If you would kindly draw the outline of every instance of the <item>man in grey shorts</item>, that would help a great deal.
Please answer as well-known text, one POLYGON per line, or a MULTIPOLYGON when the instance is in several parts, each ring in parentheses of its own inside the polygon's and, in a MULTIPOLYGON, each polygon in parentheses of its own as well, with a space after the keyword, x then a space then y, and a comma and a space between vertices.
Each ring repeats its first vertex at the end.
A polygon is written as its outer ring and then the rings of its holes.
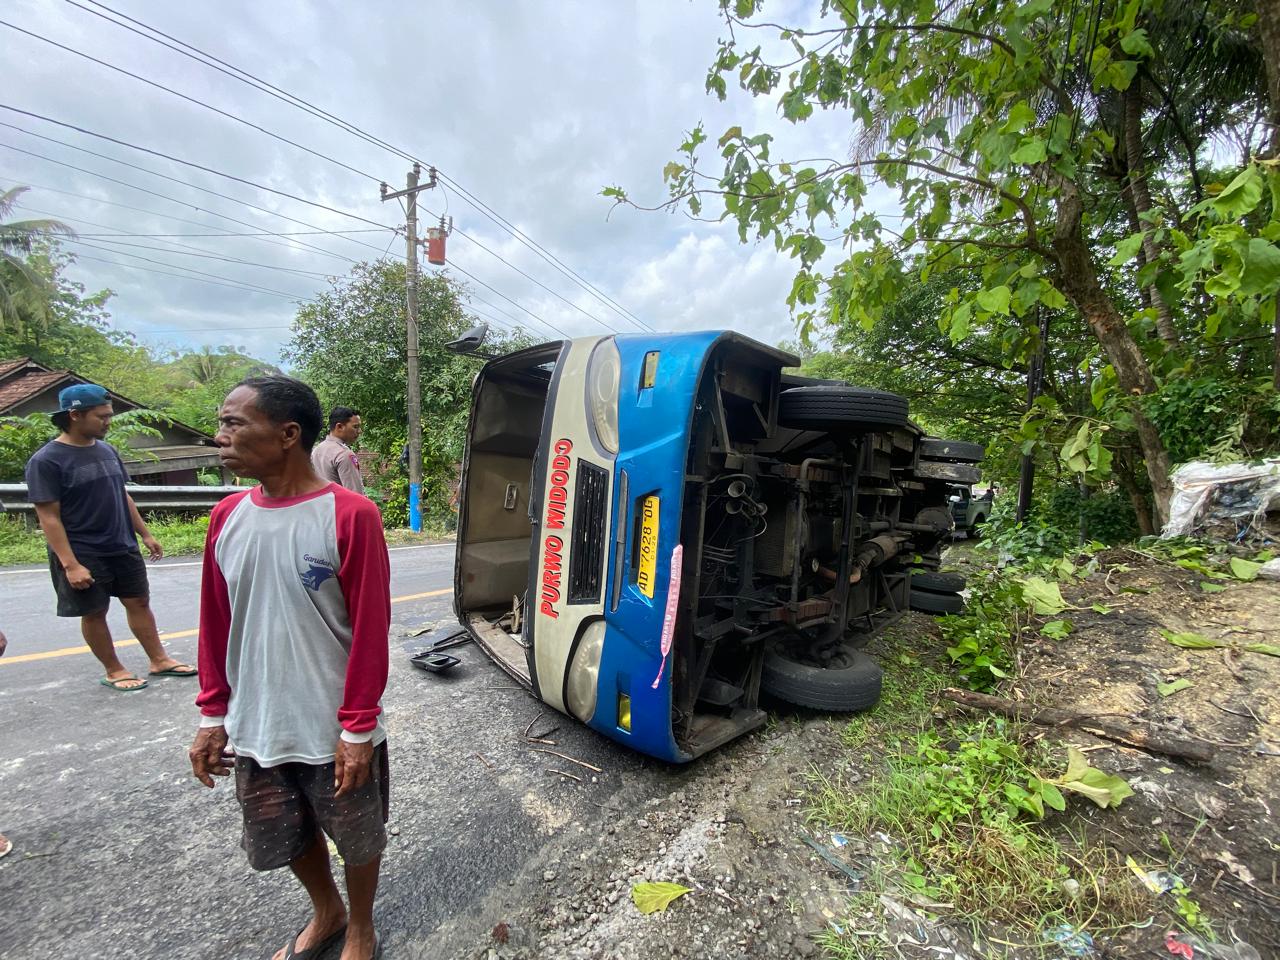
POLYGON ((342 942, 341 960, 368 960, 382 953, 372 920, 388 811, 389 774, 380 700, 387 681, 390 614, 389 562, 379 512, 370 500, 316 475, 309 454, 322 425, 321 407, 311 387, 285 376, 246 379, 226 397, 219 413, 218 444, 223 463, 237 475, 257 479, 262 485, 222 500, 211 514, 204 556, 199 645, 201 724, 189 754, 194 775, 207 786, 233 770, 243 817, 242 845, 253 869, 268 870, 288 866, 310 895, 314 915, 295 935, 292 926, 274 960, 317 958, 342 942), (345 905, 334 881, 325 834, 343 859, 348 898, 345 905))

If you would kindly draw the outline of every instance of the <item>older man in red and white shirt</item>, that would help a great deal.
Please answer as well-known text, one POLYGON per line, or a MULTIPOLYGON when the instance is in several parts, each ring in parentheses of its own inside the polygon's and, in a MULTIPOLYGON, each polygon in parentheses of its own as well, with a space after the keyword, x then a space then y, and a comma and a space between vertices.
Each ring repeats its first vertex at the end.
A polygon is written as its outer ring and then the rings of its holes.
POLYGON ((390 610, 389 564, 379 511, 370 500, 315 475, 309 453, 323 423, 319 403, 310 387, 284 376, 247 379, 227 396, 220 411, 217 440, 224 465, 238 475, 258 479, 262 485, 222 501, 211 514, 204 558, 199 645, 201 724, 190 752, 194 775, 208 786, 230 772, 227 746, 233 748, 236 790, 244 818, 243 846, 253 867, 262 871, 288 865, 310 894, 315 915, 276 955, 276 960, 314 958, 345 940, 340 960, 368 960, 382 952, 373 927, 373 903, 386 836, 389 778, 380 700, 387 681, 390 610), (335 885, 322 833, 329 835, 344 861, 349 909, 335 885))

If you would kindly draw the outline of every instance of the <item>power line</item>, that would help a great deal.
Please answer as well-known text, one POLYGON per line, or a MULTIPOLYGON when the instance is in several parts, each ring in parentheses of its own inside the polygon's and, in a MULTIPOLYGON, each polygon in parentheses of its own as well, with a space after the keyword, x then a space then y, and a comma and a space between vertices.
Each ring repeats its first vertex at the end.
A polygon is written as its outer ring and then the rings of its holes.
POLYGON ((559 334, 566 339, 571 339, 565 332, 555 325, 545 320, 492 286, 476 277, 456 264, 451 262, 450 268, 460 273, 489 290, 546 327, 559 334))
POLYGON ((217 57, 145 23, 131 17, 95 0, 89 0, 93 5, 109 12, 127 23, 112 19, 73 0, 67 0, 71 5, 158 44, 247 85, 340 128, 344 131, 412 162, 416 160, 413 156, 325 110, 217 57), (144 30, 135 29, 130 23, 135 24, 144 30))
MULTIPOLYGON (((101 243, 108 243, 118 247, 128 247, 225 262, 288 273, 312 278, 329 279, 335 275, 329 273, 304 270, 279 266, 219 255, 215 253, 202 251, 193 252, 167 247, 154 246, 107 238, 98 238, 101 243)), ((66 242, 81 242, 85 238, 77 237, 66 238, 66 242)), ((116 251, 122 253, 126 251, 116 251)))
MULTIPOLYGON (((205 227, 211 226, 209 224, 97 197, 76 193, 9 176, 1 178, 13 183, 96 203, 108 205, 182 223, 205 227)), ((317 252, 352 263, 357 262, 351 258, 315 247, 300 241, 292 241, 287 243, 266 239, 270 237, 287 237, 312 234, 366 232, 366 227, 359 230, 331 231, 324 230, 293 232, 279 232, 267 231, 239 234, 226 234, 230 236, 243 236, 257 239, 290 249, 295 249, 294 244, 301 244, 317 252)), ((177 203, 185 207, 200 209, 187 201, 180 200, 120 181, 39 155, 19 150, 30 155, 79 170, 131 188, 167 201, 177 203)), ((207 210, 210 215, 252 228, 256 225, 207 210)), ((367 232, 381 232, 368 227, 367 232)))
MULTIPOLYGON (((216 274, 211 274, 178 264, 174 264, 111 248, 101 246, 85 241, 70 241, 90 248, 105 252, 137 259, 147 263, 156 264, 163 267, 187 271, 198 276, 208 277, 225 282, 229 279, 216 274)), ((307 297, 294 295, 258 285, 248 281, 238 281, 233 281, 244 287, 253 288, 259 291, 285 297, 292 300, 305 301, 307 297)))
POLYGON ((394 228, 354 213, 268 186, 210 167, 69 123, 9 105, 0 102, 0 108, 48 123, 121 146, 249 186, 253 188, 368 224, 390 230, 394 228))
MULTIPOLYGON (((121 236, 158 239, 167 238, 260 238, 270 236, 279 236, 283 237, 332 233, 377 232, 384 232, 370 228, 368 230, 352 231, 303 231, 276 233, 266 232, 251 233, 235 232, 187 233, 143 233, 124 231, 118 231, 113 234, 96 235, 92 234, 78 234, 83 237, 104 236, 121 236)), ((66 219, 75 219, 70 217, 62 217, 66 219)))
POLYGON ((108 264, 125 269, 138 270, 173 277, 189 281, 206 283, 274 296, 294 302, 300 301, 305 299, 296 296, 262 289, 255 289, 239 283, 220 280, 203 279, 199 277, 182 274, 106 259, 88 254, 76 253, 75 257, 76 261, 83 260, 95 261, 108 264))
MULTIPOLYGON (((93 5, 121 19, 116 20, 73 0, 66 0, 72 5, 119 27, 167 48, 333 125, 352 135, 412 162, 426 163, 411 154, 321 108, 207 52, 96 0, 88 0, 93 5)), ((559 270, 563 274, 589 291, 594 297, 621 314, 639 327, 652 331, 653 327, 619 304, 557 258, 468 191, 452 178, 440 173, 441 179, 452 185, 471 205, 559 270)))
MULTIPOLYGON (((619 332, 616 327, 590 313, 508 261, 481 242, 460 229, 455 227, 452 232, 456 233, 500 261, 505 265, 593 321, 616 333, 619 332)), ((431 211, 427 210, 431 215, 436 216, 431 211)))
POLYGON ((23 34, 90 61, 211 111, 319 158, 325 160, 359 176, 378 182, 379 178, 306 146, 210 104, 103 60, 30 31, 1 19, 0 24, 23 34))
POLYGON ((538 254, 543 260, 553 265, 563 274, 583 287, 605 305, 610 307, 641 329, 653 332, 653 327, 597 288, 594 284, 582 277, 504 218, 466 190, 453 179, 438 171, 438 177, 462 195, 473 208, 486 215, 491 220, 507 230, 518 240, 538 254))
MULTIPOLYGON (((76 150, 111 161, 136 170, 242 205, 250 209, 271 215, 299 225, 320 229, 314 225, 216 191, 156 171, 83 148, 37 134, 30 135, 62 144, 76 150)), ((118 179, 41 154, 8 144, 0 143, 2 147, 122 185, 186 206, 201 209, 191 202, 169 197, 118 179)), ((306 241, 294 240, 294 244, 354 262, 351 258, 333 253, 306 241)), ((250 227, 257 226, 210 210, 211 214, 250 227)), ((371 245, 348 237, 341 237, 351 242, 377 249, 371 245)), ((29 132, 15 127, 25 133, 29 132)))
MULTIPOLYGON (((90 234, 77 232, 71 241, 94 239, 123 246, 174 253, 189 256, 198 256, 251 266, 314 277, 327 278, 334 276, 331 272, 311 271, 270 264, 265 264, 233 257, 224 256, 217 251, 169 240, 169 246, 160 247, 128 242, 126 238, 132 238, 138 235, 128 233, 90 234), (194 253, 187 253, 183 250, 171 248, 184 248, 194 253)), ((58 219, 112 229, 107 225, 39 209, 23 203, 18 203, 14 205, 31 212, 58 219)))

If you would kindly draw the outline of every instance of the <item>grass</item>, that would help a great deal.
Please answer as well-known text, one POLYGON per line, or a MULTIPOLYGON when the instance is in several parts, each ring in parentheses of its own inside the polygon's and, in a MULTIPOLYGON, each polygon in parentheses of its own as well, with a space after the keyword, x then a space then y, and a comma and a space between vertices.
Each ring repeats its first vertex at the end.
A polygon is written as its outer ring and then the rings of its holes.
POLYGON ((0 516, 0 565, 38 564, 47 562, 47 555, 44 538, 37 531, 28 531, 20 518, 14 517, 0 516))
POLYGON ((850 904, 851 921, 844 932, 828 931, 821 944, 825 955, 836 960, 885 956, 884 939, 867 935, 868 915, 880 912, 875 900, 881 890, 898 899, 923 898, 958 928, 998 928, 1025 947, 1050 947, 1043 932, 1064 923, 1096 930, 1141 920, 1148 914, 1149 898, 1133 881, 1120 857, 1081 833, 1073 833, 1059 821, 1044 822, 1036 812, 1045 813, 1044 799, 1059 792, 1039 773, 1061 765, 1040 742, 1028 740, 1017 726, 1000 720, 967 721, 935 718, 936 694, 949 678, 923 665, 909 653, 881 659, 886 668, 881 706, 852 719, 843 732, 844 747, 858 754, 864 774, 855 784, 814 771, 809 778, 808 817, 813 823, 854 836, 887 833, 896 846, 870 873, 862 894, 850 904))
MULTIPOLYGON (((208 517, 189 518, 177 515, 150 515, 147 519, 149 528, 163 546, 166 556, 194 556, 202 553, 208 524, 208 517)), ((44 564, 48 561, 44 537, 37 528, 28 529, 21 518, 0 516, 0 566, 44 564)), ((398 546, 432 542, 451 536, 440 522, 437 529, 425 529, 421 534, 405 529, 391 529, 386 531, 387 545, 398 546)))

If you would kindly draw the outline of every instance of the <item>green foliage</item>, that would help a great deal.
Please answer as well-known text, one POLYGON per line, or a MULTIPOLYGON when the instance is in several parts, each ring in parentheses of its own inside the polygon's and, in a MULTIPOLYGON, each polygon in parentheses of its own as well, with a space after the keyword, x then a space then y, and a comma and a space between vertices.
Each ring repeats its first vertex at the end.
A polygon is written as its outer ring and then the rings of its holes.
MULTIPOLYGON (((332 289, 299 308, 292 340, 285 352, 300 376, 315 388, 326 408, 339 403, 360 410, 364 427, 360 445, 378 452, 384 472, 369 491, 380 499, 389 522, 407 522, 407 506, 401 507, 401 496, 407 496, 407 481, 397 467, 406 441, 406 312, 404 263, 383 260, 354 266, 350 279, 335 283, 332 289)), ((442 518, 448 511, 449 486, 461 457, 477 360, 448 353, 443 345, 461 334, 473 322, 464 309, 465 291, 444 274, 427 274, 419 278, 420 380, 422 403, 423 499, 424 513, 442 518)), ((521 340, 490 345, 502 352, 521 340)))
POLYGON ((1083 497, 1077 483, 1055 485, 1050 491, 1042 506, 1036 512, 1038 516, 1043 516, 1046 526, 1062 531, 1064 536, 1070 537, 1069 531, 1079 531, 1082 527, 1086 539, 1114 545, 1131 541, 1137 537, 1138 531, 1133 505, 1126 493, 1114 487, 1090 490, 1087 497, 1083 497))
POLYGON ((166 400, 161 409, 175 420, 210 434, 217 433, 217 412, 224 398, 238 382, 252 376, 276 374, 280 372, 276 367, 242 353, 233 347, 205 348, 199 351, 178 356, 163 366, 163 377, 166 383, 166 400))
POLYGON ((1062 789, 1083 796, 1102 808, 1118 807, 1125 799, 1133 795, 1133 789, 1121 778, 1107 773, 1091 766, 1081 752, 1074 747, 1068 747, 1068 766, 1064 774, 1052 782, 1062 789))
POLYGON ((58 433, 47 414, 37 413, 21 417, 8 416, 0 417, 0 482, 22 482, 26 463, 35 452, 58 433))
POLYGON ((915 753, 896 759, 897 772, 919 779, 923 795, 916 813, 926 821, 935 840, 959 821, 984 826, 1002 826, 1024 814, 1043 819, 1046 809, 1065 810, 1065 799, 1052 783, 1040 777, 1030 765, 1024 747, 1009 738, 1003 721, 982 721, 952 733, 960 733, 959 743, 929 731, 918 737, 915 753))
POLYGON ((1205 915, 1198 901, 1193 898, 1191 890, 1184 881, 1178 879, 1171 891, 1174 898, 1176 911, 1188 930, 1193 932, 1212 941, 1216 939, 1216 934, 1211 923, 1205 915))
POLYGON ((984 470, 993 477, 1013 476, 1017 462, 1008 455, 1007 444, 991 443, 991 439, 1013 430, 1021 418, 1025 397, 1025 374, 1007 362, 1001 337, 987 331, 974 331, 961 345, 928 319, 939 314, 952 287, 971 282, 963 273, 932 276, 928 281, 905 289, 897 300, 887 306, 880 321, 869 330, 857 325, 843 325, 833 328, 832 350, 810 351, 801 371, 810 376, 847 380, 851 383, 894 391, 908 398, 914 419, 935 434, 990 444, 984 470))
POLYGON ((46 562, 48 558, 45 540, 38 530, 28 529, 21 517, 0 515, 0 565, 37 564, 46 562))
POLYGON ((1030 576, 1020 581, 1021 591, 1023 602, 1030 606, 1036 616, 1055 616, 1067 608, 1067 604, 1062 596, 1059 584, 1039 576, 1030 576))
MULTIPOLYGON (((208 516, 192 518, 186 516, 148 514, 146 519, 149 528, 161 543, 167 556, 199 555, 203 550, 208 523, 208 516)), ((37 527, 28 528, 20 518, 0 516, 0 566, 22 564, 35 564, 47 562, 47 552, 45 539, 37 527)))
POLYGON ((1020 523, 1015 520, 1016 502, 1014 497, 1009 495, 997 499, 983 532, 982 550, 993 554, 1003 562, 1016 562, 1023 563, 1060 558, 1077 539, 1075 531, 1066 529, 1050 519, 1042 519, 1038 511, 1032 511, 1026 520, 1020 523))
POLYGON ((187 555, 198 555, 203 551, 209 522, 209 516, 192 517, 177 515, 161 515, 152 513, 147 515, 146 519, 148 527, 165 549, 166 555, 174 556, 187 555))
MULTIPOLYGON (((851 156, 794 162, 770 136, 733 124, 720 137, 696 126, 662 172, 672 206, 733 223, 742 242, 766 241, 796 262, 789 302, 803 342, 828 333, 854 373, 886 373, 892 363, 909 368, 898 377, 854 377, 865 384, 928 384, 930 362, 949 369, 938 408, 977 430, 1011 418, 1023 392, 1000 396, 1033 354, 1043 319, 1050 323, 1044 402, 1013 433, 1022 452, 1058 459, 1096 485, 1118 470, 1131 485, 1145 472, 1158 501, 1168 498, 1164 430, 1138 429, 1161 407, 1163 386, 1190 376, 1261 391, 1271 360, 1266 347, 1280 289, 1280 171, 1271 160, 1217 171, 1195 166, 1221 142, 1258 143, 1250 124, 1266 109, 1263 56, 1231 4, 1209 3, 1189 29, 1182 7, 1152 0, 1071 6, 1044 2, 939 6, 929 0, 890 0, 875 4, 823 4, 815 16, 760 11, 760 3, 720 0, 728 30, 708 71, 706 90, 724 101, 734 86, 797 125, 820 111, 839 111, 854 131, 851 156), (898 338, 928 350, 891 351, 875 364, 876 328, 887 323, 898 338), (897 195, 900 221, 875 211, 886 191, 897 195), (901 323, 904 302, 915 303, 915 334, 901 323), (983 396, 992 401, 990 413, 974 415, 983 396)), ((1228 457, 1237 435, 1247 446, 1251 426, 1219 423, 1203 444, 1228 457)), ((1165 410, 1174 446, 1196 443, 1178 430, 1196 419, 1191 411, 1165 410)), ((1277 443, 1273 418, 1257 418, 1269 444, 1277 443)), ((612 186, 605 195, 629 203, 626 190, 612 186)))
POLYGON ((639 882, 632 886, 631 895, 633 902, 641 914, 663 912, 677 899, 691 892, 692 888, 669 882, 639 882))
POLYGON ((942 730, 925 729, 896 743, 878 745, 878 768, 854 786, 814 773, 809 818, 825 826, 863 836, 885 830, 898 845, 892 856, 899 882, 910 892, 953 904, 956 913, 1035 929, 1052 920, 1087 922, 1103 911, 1116 918, 1140 919, 1145 904, 1121 865, 1098 848, 1077 838, 1069 850, 1041 829, 1040 820, 1067 807, 1067 795, 1101 777, 1108 806, 1118 803, 1128 785, 1069 756, 1066 771, 1056 777, 1046 771, 1060 763, 1038 741, 1027 745, 1016 727, 1001 719, 946 724, 942 730), (1064 896, 1063 885, 1070 880, 1078 884, 1080 896, 1064 896))
POLYGON ((19 200, 29 187, 19 186, 0 192, 0 265, 0 327, 41 325, 48 320, 51 289, 46 278, 32 268, 27 257, 37 245, 51 235, 72 233, 70 228, 58 221, 47 219, 15 221, 8 219, 19 200))
POLYGON ((972 689, 983 691, 993 689, 1012 667, 1012 648, 1015 618, 1024 601, 1021 587, 1010 578, 995 573, 979 578, 971 578, 969 585, 970 591, 963 614, 943 616, 939 621, 943 639, 947 644, 947 653, 964 683, 972 689))
POLYGON ((1164 437, 1171 459, 1176 463, 1202 459, 1223 425, 1248 414, 1255 404, 1247 402, 1250 391, 1242 391, 1239 385, 1215 376, 1172 378, 1165 383, 1159 395, 1152 397, 1147 403, 1147 410, 1164 437))

